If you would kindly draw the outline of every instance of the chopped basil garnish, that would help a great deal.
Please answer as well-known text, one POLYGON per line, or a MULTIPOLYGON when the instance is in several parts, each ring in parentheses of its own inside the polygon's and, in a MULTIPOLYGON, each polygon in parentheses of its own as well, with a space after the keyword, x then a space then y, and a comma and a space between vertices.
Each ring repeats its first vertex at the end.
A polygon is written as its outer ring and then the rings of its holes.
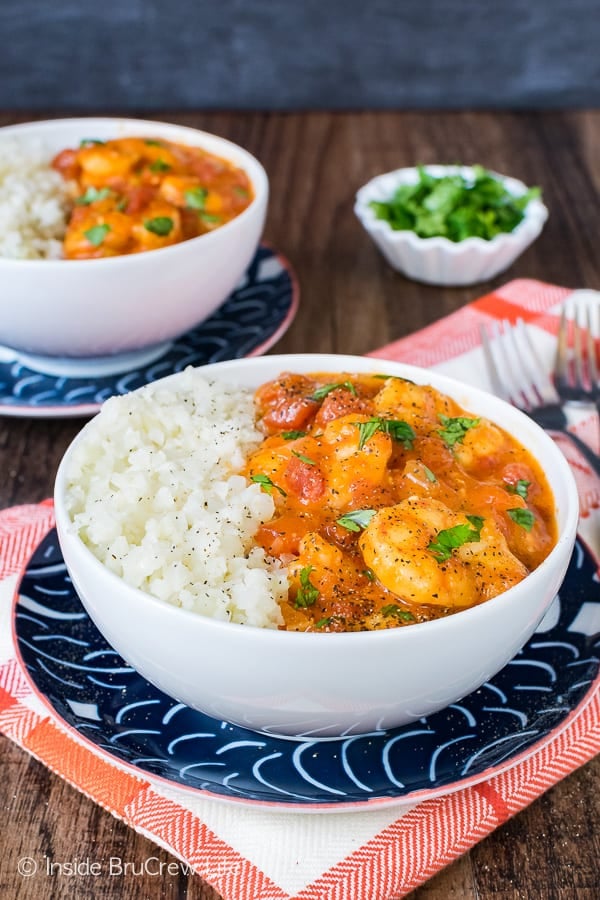
POLYGON ((324 399, 328 394, 337 389, 342 388, 347 390, 355 396, 357 395, 355 386, 348 380, 338 383, 330 383, 322 386, 316 389, 309 399, 311 399, 318 402, 324 399))
POLYGON ((314 604, 319 596, 319 590, 310 582, 310 575, 314 568, 313 566, 303 567, 300 573, 300 585, 295 600, 295 604, 297 608, 305 608, 314 604))
POLYGON ((306 436, 306 432, 298 430, 292 430, 290 431, 282 432, 281 436, 286 440, 294 440, 306 436))
POLYGON ((437 478, 430 468, 423 464, 423 468, 426 476, 428 480, 432 483, 436 483, 437 482, 437 478))
POLYGON ((435 541, 430 542, 427 549, 431 551, 439 563, 444 562, 450 558, 454 549, 461 547, 468 543, 479 541, 481 531, 484 521, 483 517, 472 515, 467 515, 466 517, 471 525, 460 524, 450 528, 442 530, 438 533, 435 541))
POLYGON ((94 202, 105 199, 111 195, 111 190, 105 187, 98 190, 95 187, 91 186, 87 188, 84 194, 79 197, 75 200, 75 205, 88 205, 94 202))
POLYGON ((439 419, 444 428, 437 431, 448 447, 451 448, 457 443, 462 441, 469 430, 480 423, 480 418, 456 417, 452 418, 440 414, 439 419))
POLYGON ((293 450, 291 455, 293 455, 303 462, 309 465, 314 466, 316 465, 315 461, 304 455, 298 452, 293 450))
POLYGON ((531 482, 524 480, 520 479, 514 484, 507 484, 506 489, 508 493, 515 494, 526 500, 528 493, 528 489, 531 483, 531 482))
POLYGON ((352 532, 358 532, 367 527, 369 523, 376 511, 372 509, 363 509, 350 512, 336 520, 337 524, 352 532))
POLYGON ((365 422, 353 423, 359 430, 359 450, 361 450, 371 437, 378 431, 382 431, 387 434, 394 440, 402 444, 407 449, 411 449, 416 436, 415 432, 407 422, 399 420, 384 419, 377 417, 373 417, 365 422))
POLYGON ((509 516, 515 523, 524 528, 527 532, 531 531, 535 522, 535 516, 529 509, 523 508, 515 508, 507 510, 509 516))
POLYGON ((408 611, 403 609, 396 604, 389 604, 381 608, 382 614, 387 617, 393 615, 404 621, 414 621, 414 615, 408 611))
POLYGON ((204 210, 206 199, 208 195, 208 191, 206 188, 198 187, 194 187, 185 192, 185 197, 186 207, 197 210, 204 210))
POLYGON ((105 223, 103 224, 95 225, 83 233, 87 239, 93 246, 98 247, 103 243, 107 233, 111 230, 111 226, 105 223))
POLYGON ((162 237, 169 235, 173 228, 174 224, 172 218, 165 216, 160 216, 144 221, 144 227, 150 232, 162 237))
POLYGON ((260 484, 267 493, 271 494, 274 487, 282 496, 286 497, 287 495, 283 489, 272 481, 270 477, 261 473, 250 476, 250 480, 255 483, 260 484))

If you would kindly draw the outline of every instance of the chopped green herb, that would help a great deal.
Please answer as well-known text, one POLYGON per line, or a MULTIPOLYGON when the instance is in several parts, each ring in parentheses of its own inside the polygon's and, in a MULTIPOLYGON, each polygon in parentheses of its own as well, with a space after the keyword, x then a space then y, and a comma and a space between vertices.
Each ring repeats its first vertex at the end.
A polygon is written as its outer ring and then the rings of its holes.
POLYGON ((205 206, 205 202, 208 195, 208 189, 201 187, 195 187, 186 191, 184 196, 187 207, 196 210, 203 210, 205 206))
POLYGON ((150 166, 150 171, 155 172, 166 172, 172 168, 170 164, 161 159, 155 159, 150 166))
POLYGON ((146 141, 145 139, 145 144, 149 146, 154 146, 163 147, 164 145, 162 141, 151 139, 147 139, 146 141))
POLYGON ((210 224, 217 224, 221 222, 221 217, 216 215, 204 212, 200 212, 199 215, 203 222, 210 224))
POLYGON ((535 522, 535 516, 529 509, 523 508, 515 508, 507 510, 508 514, 515 523, 524 528, 527 532, 531 531, 535 522))
POLYGON ((298 452, 293 450, 292 454, 303 462, 309 465, 314 466, 316 465, 315 461, 304 455, 298 452))
POLYGON ((480 418, 457 417, 451 418, 440 414, 439 419, 444 428, 437 431, 448 447, 451 448, 457 443, 462 442, 467 432, 472 428, 477 426, 480 422, 480 418))
POLYGON ((480 540, 480 534, 484 519, 478 516, 471 516, 466 516, 470 524, 460 524, 448 529, 441 530, 437 535, 436 540, 429 543, 428 548, 436 558, 439 563, 447 561, 452 555, 453 550, 462 546, 467 543, 475 542, 480 540))
POLYGON ((290 431, 282 432, 281 436, 286 440, 294 440, 306 436, 306 432, 298 430, 292 430, 290 431))
POLYGON ((305 608, 314 605, 319 595, 319 590, 310 582, 310 575, 314 568, 313 566, 303 567, 300 573, 300 586, 296 595, 295 604, 297 608, 305 608))
POLYGON ((108 232, 111 232, 111 226, 105 223, 103 224, 96 225, 84 232, 84 233, 89 242, 94 246, 97 247, 101 246, 108 232))
POLYGON ((377 379, 384 380, 394 379, 402 381, 411 384, 416 384, 413 380, 400 376, 396 375, 382 374, 374 374, 373 377, 377 379))
POLYGON ((368 441, 376 432, 380 430, 389 435, 394 440, 402 444, 407 449, 411 449, 416 436, 415 432, 410 425, 406 422, 398 420, 385 419, 378 417, 374 417, 364 422, 353 423, 359 430, 359 450, 361 450, 368 441))
POLYGON ((372 582, 375 580, 375 575, 374 573, 370 568, 363 570, 362 573, 368 580, 372 582))
POLYGON ((458 173, 437 177, 430 175, 422 165, 418 170, 418 181, 413 184, 401 184, 388 201, 371 201, 370 206, 377 218, 387 222, 393 230, 412 231, 422 238, 442 236, 456 243, 473 236, 489 241, 497 234, 513 231, 524 217, 525 210, 530 201, 541 196, 540 188, 534 187, 519 196, 511 194, 500 179, 480 166, 472 166, 472 176, 466 178, 458 173))
POLYGON ((272 481, 270 477, 261 473, 250 476, 250 480, 261 485, 266 492, 270 494, 274 487, 282 496, 286 497, 287 495, 283 489, 272 481))
POLYGON ((531 483, 526 480, 519 479, 515 484, 507 484, 506 489, 508 493, 515 494, 526 500, 528 493, 528 489, 531 483))
POLYGON ((144 227, 150 232, 162 237, 168 236, 172 230, 174 225, 172 218, 165 216, 158 216, 144 221, 144 227))
POLYGON ((432 483, 436 483, 437 482, 437 478, 430 468, 423 464, 423 468, 426 476, 428 480, 432 483))
POLYGON ((337 389, 343 388, 347 390, 356 397, 357 392, 354 385, 348 380, 338 383, 330 383, 322 386, 316 389, 309 399, 319 402, 325 398, 328 394, 337 389))
POLYGON ((358 532, 367 527, 369 523, 376 511, 372 509, 363 509, 350 512, 337 519, 336 523, 341 526, 352 532, 358 532))
POLYGON ((88 205, 94 202, 105 199, 111 195, 111 190, 105 187, 98 190, 95 187, 91 186, 87 188, 84 194, 79 197, 75 200, 75 205, 88 205))
POLYGON ((332 619, 332 617, 331 616, 320 619, 315 625, 316 628, 322 628, 330 624, 332 619))
POLYGON ((387 617, 393 615, 404 621, 414 621, 414 615, 407 610, 405 610, 396 604, 389 604, 381 608, 382 614, 387 617))
POLYGON ((92 145, 104 145, 106 141, 92 138, 85 138, 80 140, 80 147, 84 147, 92 145))
POLYGON ((235 185, 233 189, 236 194, 241 197, 246 198, 249 196, 248 190, 245 188, 241 186, 237 185, 235 185))
POLYGON ((128 199, 124 197, 117 203, 116 208, 119 211, 123 212, 127 209, 128 205, 128 199))

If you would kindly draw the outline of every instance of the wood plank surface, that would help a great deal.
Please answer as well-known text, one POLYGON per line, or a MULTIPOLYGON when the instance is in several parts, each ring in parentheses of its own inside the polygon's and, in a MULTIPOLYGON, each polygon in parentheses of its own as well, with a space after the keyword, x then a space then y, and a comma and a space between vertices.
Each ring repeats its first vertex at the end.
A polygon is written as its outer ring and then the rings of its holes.
MULTIPOLYGON (((532 277, 567 286, 600 289, 600 154, 600 112, 438 113, 203 113, 179 115, 166 111, 154 117, 194 126, 231 138, 258 156, 270 175, 271 199, 265 238, 291 261, 300 282, 301 304, 297 319, 272 352, 316 351, 361 354, 424 326, 513 277, 532 277), (373 175, 402 166, 438 162, 479 163, 542 187, 551 216, 541 237, 508 271, 490 283, 464 288, 438 288, 410 282, 390 269, 366 236, 352 213, 355 190, 373 175)), ((0 897, 21 900, 95 898, 219 900, 219 895, 198 877, 165 868, 174 858, 112 817, 2 737, 0 791, 1 826, 0 897), (120 858, 138 869, 123 876, 71 877, 19 876, 16 863, 24 855, 38 861, 120 858), (163 863, 163 876, 138 871, 151 858, 163 863)), ((547 793, 412 895, 415 900, 547 900, 569 898, 596 900, 600 897, 600 760, 596 759, 547 793)), ((50 497, 57 465, 67 445, 82 425, 81 421, 0 417, 0 508, 50 497)), ((0 115, 0 125, 29 120, 28 114, 0 115)), ((374 893, 373 900, 389 900, 374 893)))

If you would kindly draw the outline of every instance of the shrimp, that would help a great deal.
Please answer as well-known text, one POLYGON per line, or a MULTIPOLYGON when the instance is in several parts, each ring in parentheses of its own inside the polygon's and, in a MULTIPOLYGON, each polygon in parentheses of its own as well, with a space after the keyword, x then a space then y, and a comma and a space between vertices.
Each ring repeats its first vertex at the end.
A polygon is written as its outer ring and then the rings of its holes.
POLYGON ((376 430, 366 441, 361 438, 361 425, 367 425, 372 419, 359 413, 342 416, 329 422, 324 429, 322 440, 329 453, 329 464, 326 476, 331 505, 335 508, 352 509, 360 496, 370 492, 375 488, 385 487, 389 479, 388 465, 392 452, 392 441, 388 434, 381 430, 376 430))
POLYGON ((374 398, 374 404, 377 415, 405 421, 416 431, 422 431, 438 425, 440 415, 454 415, 455 403, 429 386, 418 385, 404 379, 390 377, 374 398))
POLYGON ((477 540, 477 529, 473 526, 473 539, 452 550, 448 558, 441 561, 430 545, 436 541, 440 533, 459 525, 471 526, 465 514, 454 512, 437 500, 412 496, 393 506, 379 509, 359 538, 359 546, 366 564, 385 587, 408 603, 457 608, 472 606, 498 594, 522 580, 527 574, 527 569, 510 551, 504 537, 492 519, 484 520, 477 540))
POLYGON ((462 439, 453 446, 455 458, 465 471, 470 472, 477 470, 478 476, 481 480, 489 472, 497 467, 499 456, 510 448, 506 435, 496 426, 485 419, 480 419, 479 423, 467 431, 462 439))

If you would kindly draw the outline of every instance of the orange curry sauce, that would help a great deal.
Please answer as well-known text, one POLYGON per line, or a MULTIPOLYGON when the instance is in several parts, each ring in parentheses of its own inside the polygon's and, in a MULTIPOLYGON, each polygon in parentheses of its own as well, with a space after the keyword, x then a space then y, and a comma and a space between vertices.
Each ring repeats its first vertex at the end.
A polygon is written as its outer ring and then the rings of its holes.
POLYGON ((184 241, 220 227, 241 213, 253 200, 252 186, 245 172, 227 161, 196 147, 186 146, 159 139, 131 137, 106 141, 83 140, 79 149, 65 149, 56 156, 52 165, 71 183, 74 203, 63 244, 65 259, 87 259, 129 254, 160 248, 184 241))
POLYGON ((271 494, 277 507, 273 519, 260 527, 256 541, 287 566, 291 587, 283 613, 287 630, 350 631, 395 627, 436 618, 485 601, 519 582, 547 556, 557 539, 553 496, 539 465, 516 440, 488 420, 471 415, 435 389, 396 377, 337 374, 301 375, 286 373, 258 389, 255 399, 259 426, 267 436, 247 462, 245 474, 271 494))

